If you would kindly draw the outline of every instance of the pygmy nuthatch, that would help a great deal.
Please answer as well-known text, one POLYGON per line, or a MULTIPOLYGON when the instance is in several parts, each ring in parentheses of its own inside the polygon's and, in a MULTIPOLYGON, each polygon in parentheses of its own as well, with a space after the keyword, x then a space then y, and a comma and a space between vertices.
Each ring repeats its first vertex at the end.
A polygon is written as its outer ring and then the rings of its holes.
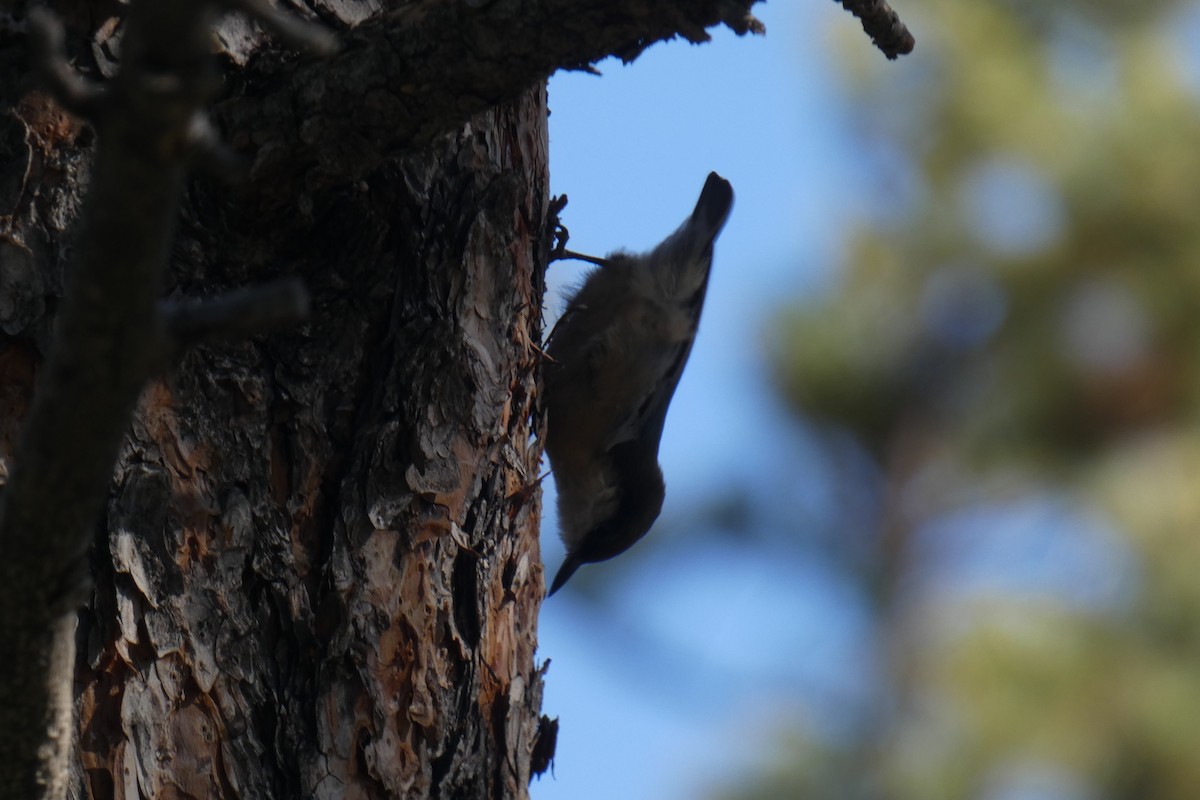
POLYGON ((657 456, 667 410, 692 348, 705 297, 715 241, 730 212, 734 195, 728 181, 710 172, 692 215, 671 235, 647 254, 614 253, 602 261, 572 296, 548 346, 549 359, 543 371, 547 427, 545 446, 557 486, 560 529, 568 553, 549 590, 552 595, 584 564, 602 561, 620 554, 644 536, 661 511, 665 488, 657 456))

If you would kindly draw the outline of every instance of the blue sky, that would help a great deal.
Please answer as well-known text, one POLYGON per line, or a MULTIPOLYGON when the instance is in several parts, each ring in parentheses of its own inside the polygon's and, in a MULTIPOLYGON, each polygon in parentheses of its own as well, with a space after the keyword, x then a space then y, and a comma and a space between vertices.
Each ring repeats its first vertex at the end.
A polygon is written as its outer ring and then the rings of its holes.
MULTIPOLYGON (((905 207, 905 194, 920 191, 920 177, 894 153, 863 145, 867 135, 903 121, 871 118, 877 110, 850 107, 839 90, 836 49, 856 48, 853 58, 884 60, 838 3, 773 3, 755 6, 769 35, 739 38, 723 30, 699 48, 682 42, 654 46, 632 66, 602 62, 603 77, 567 73, 553 78, 550 89, 552 187, 571 198, 563 217, 573 250, 599 255, 618 248, 646 250, 675 228, 691 210, 709 170, 732 181, 737 201, 719 242, 701 332, 668 417, 660 454, 668 493, 660 523, 631 555, 585 569, 542 608, 539 657, 551 660, 543 712, 561 719, 555 775, 532 784, 534 800, 609 798, 694 800, 771 762, 782 734, 800 723, 831 738, 850 731, 857 708, 880 700, 872 619, 864 599, 815 556, 814 540, 829 533, 828 510, 856 488, 836 484, 817 443, 830 432, 814 430, 784 411, 769 384, 765 355, 774 310, 817 301, 837 283, 843 243, 852 225, 905 207), (771 552, 712 529, 704 508, 730 485, 750 488, 756 534, 771 539, 771 552)), ((1120 530, 1070 494, 1031 490, 950 513, 919 530, 921 580, 951 606, 991 592, 1053 597, 1071 608, 1113 610, 1137 593, 1139 573, 1120 530)), ((963 201, 982 238, 999 250, 1051 241, 1060 223, 1037 178, 999 163, 983 165, 963 201)), ((1022 770, 993 793, 998 797, 1071 797, 1056 774, 1022 770)), ((563 261, 550 266, 549 317, 560 311, 562 289, 577 284, 586 266, 563 261)), ((543 556, 551 576, 562 558, 555 522, 553 487, 546 483, 543 556)), ((885 65, 900 82, 918 85, 931 67, 920 53, 885 65)), ((1194 3, 1178 16, 1181 39, 1200 28, 1200 12, 1194 3)), ((1077 76, 1088 85, 1102 84, 1103 71, 1088 67, 1077 76)), ((1192 74, 1200 76, 1196 47, 1184 47, 1192 74)), ((921 47, 921 21, 915 11, 907 16, 921 47)), ((833 532, 854 536, 852 521, 833 532)))
MULTIPOLYGON (((575 73, 558 75, 550 82, 552 191, 571 197, 563 217, 573 250, 599 255, 618 248, 642 251, 659 241, 689 214, 709 170, 731 180, 737 200, 720 241, 700 335, 668 417, 660 455, 669 491, 661 522, 687 519, 690 510, 731 481, 759 485, 790 503, 819 505, 827 488, 806 433, 775 401, 764 370, 764 343, 773 309, 819 296, 833 279, 844 225, 864 213, 871 188, 844 144, 849 123, 824 42, 833 36, 883 59, 858 32, 858 23, 835 3, 772 3, 755 6, 768 36, 739 38, 722 29, 709 45, 659 44, 627 68, 612 60, 599 64, 603 77, 575 73)), ((552 659, 543 712, 561 719, 556 772, 531 786, 534 800, 605 798, 695 798, 716 782, 732 780, 772 751, 773 733, 799 715, 833 712, 840 698, 853 696, 870 677, 848 673, 847 664, 871 663, 864 641, 865 612, 816 564, 781 564, 688 524, 661 525, 649 535, 657 541, 610 581, 604 607, 572 583, 542 607, 539 657, 552 659)), ((549 313, 560 312, 562 290, 578 282, 585 266, 563 261, 550 267, 549 313)), ((550 575, 560 562, 552 487, 547 487, 542 550, 550 575)), ((614 569, 611 562, 584 570, 614 569)))

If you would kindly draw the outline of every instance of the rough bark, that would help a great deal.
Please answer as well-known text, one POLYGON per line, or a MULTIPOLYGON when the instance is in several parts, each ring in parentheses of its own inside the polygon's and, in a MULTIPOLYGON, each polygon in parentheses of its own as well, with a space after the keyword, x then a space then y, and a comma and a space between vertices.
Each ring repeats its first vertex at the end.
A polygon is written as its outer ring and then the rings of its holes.
MULTIPOLYGON (((536 616, 543 588, 538 541, 536 410, 538 338, 548 215, 544 77, 557 66, 583 64, 610 51, 629 56, 676 30, 698 39, 711 21, 742 20, 751 1, 655 4, 546 1, 540 4, 412 2, 373 19, 365 2, 315 4, 327 21, 365 21, 342 56, 318 66, 283 55, 243 22, 222 27, 226 85, 216 113, 229 139, 252 160, 254 181, 237 190, 200 177, 188 183, 165 282, 151 276, 135 287, 135 306, 143 316, 162 285, 172 298, 209 296, 283 276, 302 277, 312 295, 312 321, 293 332, 195 348, 144 390, 123 445, 89 559, 96 586, 78 622, 74 695, 77 740, 70 775, 72 795, 96 797, 519 797, 552 752, 552 723, 539 717, 542 672, 535 663, 536 616)), ((0 121, 0 442, 6 469, 57 319, 82 196, 89 184, 93 131, 29 84, 19 7, 1 26, 0 94, 9 111, 0 121)), ((75 66, 110 79, 121 30, 118 3, 64 2, 75 66)), ((66 664, 73 571, 66 551, 59 577, 29 599, 50 672, 66 664)), ((84 366, 135 381, 157 350, 133 345, 84 366)), ((85 422, 94 398, 85 381, 70 399, 85 422)), ((146 214, 172 215, 169 198, 145 193, 146 214)), ((163 240, 136 243, 113 227, 114 245, 164 249, 163 240)), ((60 486, 63 504, 94 488, 60 486)))
POLYGON ((120 462, 104 531, 95 551, 96 599, 80 630, 80 780, 94 796, 297 797, 522 797, 540 708, 541 676, 532 659, 542 582, 537 543, 538 505, 517 492, 537 477, 538 446, 531 442, 541 284, 546 155, 544 92, 540 87, 439 142, 435 153, 392 162, 360 183, 314 196, 311 217, 270 231, 255 230, 231 207, 205 211, 218 193, 196 186, 190 194, 182 248, 198 258, 175 270, 176 285, 192 294, 237 284, 267 268, 304 276, 314 296, 312 321, 294 334, 190 352, 178 369, 146 390, 120 462))
MULTIPOLYGON (((90 530, 103 502, 112 465, 137 397, 167 338, 158 303, 185 171, 180 154, 191 119, 211 83, 209 70, 192 67, 206 62, 207 6, 178 4, 179 14, 166 13, 160 5, 133 17, 122 77, 104 92, 84 83, 64 64, 61 27, 46 15, 29 17, 39 76, 54 89, 58 102, 74 111, 93 114, 101 138, 92 167, 92 185, 81 220, 80 245, 68 277, 63 310, 56 323, 55 341, 14 454, 15 463, 0 504, 0 639, 9 651, 0 681, 0 797, 60 796, 65 791, 70 740, 68 680, 73 657, 69 619, 86 594, 83 564, 90 530)), ((9 267, 23 246, 21 226, 13 226, 9 267)), ((33 251, 27 248, 22 263, 36 263, 33 251)))

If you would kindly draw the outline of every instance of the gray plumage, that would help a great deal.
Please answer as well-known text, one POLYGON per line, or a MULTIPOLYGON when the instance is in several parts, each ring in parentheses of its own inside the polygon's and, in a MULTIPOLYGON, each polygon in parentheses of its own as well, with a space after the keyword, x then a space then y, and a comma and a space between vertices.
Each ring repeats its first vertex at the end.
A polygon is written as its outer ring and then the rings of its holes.
POLYGON ((558 489, 560 530, 568 555, 550 587, 551 595, 583 564, 605 560, 625 551, 647 532, 661 510, 665 488, 657 456, 667 410, 692 348, 705 297, 715 241, 731 210, 733 195, 729 182, 710 172, 692 215, 671 235, 646 255, 619 253, 609 256, 570 299, 549 345, 544 377, 547 424, 546 449, 558 489))

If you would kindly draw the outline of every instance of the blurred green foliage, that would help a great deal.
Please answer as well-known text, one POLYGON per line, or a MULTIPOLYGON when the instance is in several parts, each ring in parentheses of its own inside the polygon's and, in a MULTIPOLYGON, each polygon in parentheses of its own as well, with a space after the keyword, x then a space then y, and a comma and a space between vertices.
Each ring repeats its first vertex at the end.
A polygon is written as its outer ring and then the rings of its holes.
POLYGON ((999 798, 1189 800, 1200 797, 1200 93, 1177 29, 1194 3, 1075 0, 909 0, 895 5, 917 36, 917 52, 893 64, 853 37, 837 44, 856 105, 863 160, 874 167, 881 195, 853 238, 839 289, 823 303, 783 313, 774 332, 777 384, 800 414, 851 430, 878 461, 885 488, 878 542, 882 564, 863 580, 888 584, 877 596, 884 681, 874 721, 853 741, 826 742, 802 724, 780 748, 777 767, 733 796, 745 798, 999 798), (1055 596, 1005 591, 954 597, 926 585, 915 539, 928 524, 969 504, 992 500, 996 486, 1068 496, 1110 522, 1128 544, 1133 584, 1111 608, 1072 605, 1055 596))

